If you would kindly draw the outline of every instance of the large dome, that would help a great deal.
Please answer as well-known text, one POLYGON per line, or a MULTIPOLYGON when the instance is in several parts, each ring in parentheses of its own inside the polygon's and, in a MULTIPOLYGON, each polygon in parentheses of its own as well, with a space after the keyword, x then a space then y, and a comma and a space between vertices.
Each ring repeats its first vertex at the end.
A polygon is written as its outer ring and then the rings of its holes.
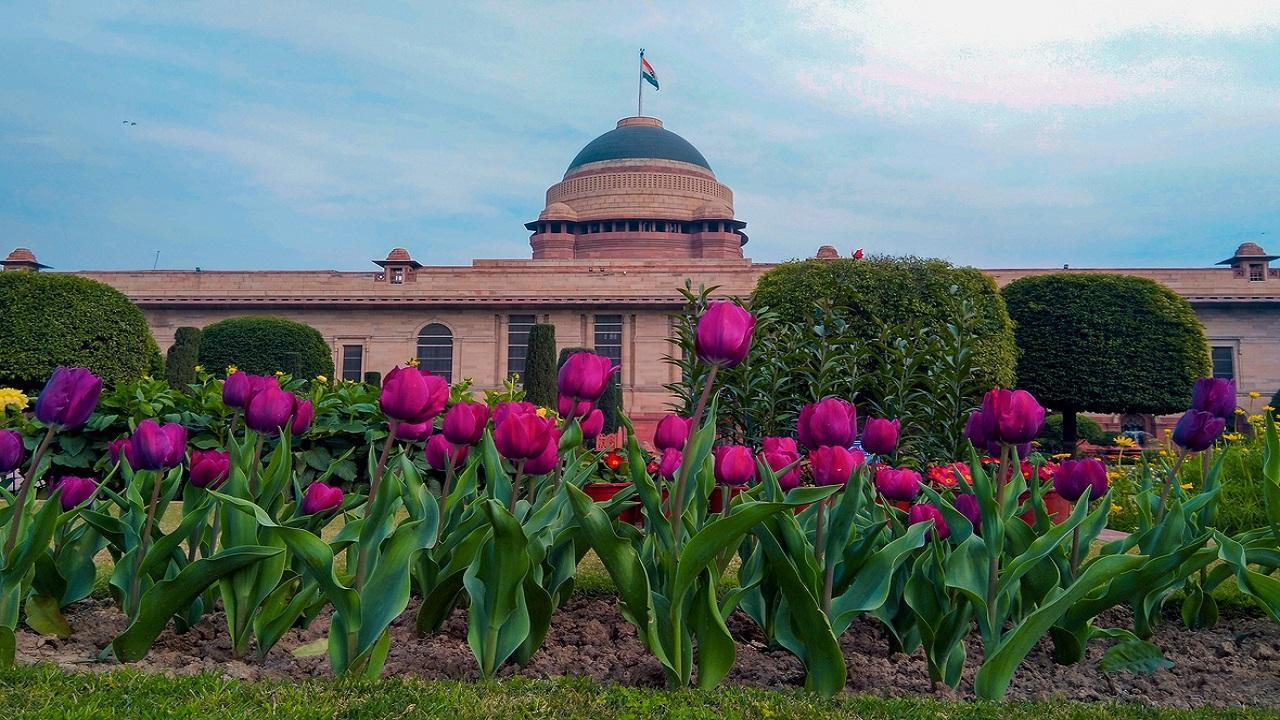
POLYGON ((566 177, 580 167, 591 163, 616 160, 653 159, 677 161, 699 166, 709 171, 711 167, 702 154, 689 142, 677 134, 665 129, 656 118, 634 117, 621 120, 616 128, 598 137, 586 145, 571 162, 566 172, 566 177))

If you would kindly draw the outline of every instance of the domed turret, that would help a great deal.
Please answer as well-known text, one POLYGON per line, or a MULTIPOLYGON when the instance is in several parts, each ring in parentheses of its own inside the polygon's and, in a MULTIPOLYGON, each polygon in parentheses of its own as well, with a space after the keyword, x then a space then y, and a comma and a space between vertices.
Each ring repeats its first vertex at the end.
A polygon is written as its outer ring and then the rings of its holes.
POLYGON ((528 223, 535 259, 640 258, 741 258, 745 223, 734 218, 732 190, 718 182, 705 157, 687 140, 664 128, 660 119, 649 117, 631 117, 620 120, 617 127, 589 142, 572 160, 562 181, 552 186, 546 193, 546 206, 535 222, 528 223))

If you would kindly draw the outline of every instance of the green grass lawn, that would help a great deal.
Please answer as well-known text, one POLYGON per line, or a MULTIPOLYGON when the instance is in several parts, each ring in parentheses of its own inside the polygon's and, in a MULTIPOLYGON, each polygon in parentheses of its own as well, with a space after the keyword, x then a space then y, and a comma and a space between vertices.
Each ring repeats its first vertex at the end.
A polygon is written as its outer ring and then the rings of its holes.
POLYGON ((798 691, 782 692, 740 688, 675 692, 598 685, 584 680, 540 681, 519 679, 493 684, 390 679, 368 682, 309 681, 301 683, 263 682, 250 683, 207 676, 175 678, 127 671, 71 674, 42 667, 0 672, 0 717, 12 720, 41 718, 147 720, 165 718, 216 720, 239 718, 372 720, 386 718, 549 718, 560 720, 618 718, 768 718, 772 719, 903 718, 1035 720, 1168 718, 1173 720, 1199 718, 1269 718, 1277 715, 1261 711, 1213 710, 1179 711, 1109 704, 947 702, 922 699, 887 700, 860 696, 823 699, 798 691))

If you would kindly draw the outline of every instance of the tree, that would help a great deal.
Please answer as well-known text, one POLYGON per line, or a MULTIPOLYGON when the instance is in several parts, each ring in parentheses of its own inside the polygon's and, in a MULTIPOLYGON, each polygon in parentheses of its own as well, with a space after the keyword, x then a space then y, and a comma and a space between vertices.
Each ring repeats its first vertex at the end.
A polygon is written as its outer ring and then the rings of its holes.
POLYGON ((540 407, 555 407, 557 399, 557 376, 555 326, 550 324, 539 323, 532 326, 529 332, 527 354, 523 379, 526 400, 540 407))
POLYGON ((169 384, 174 387, 184 387, 195 382, 195 368, 199 361, 199 354, 201 331, 194 327, 178 327, 175 332, 174 342, 168 350, 165 361, 164 375, 169 384))
POLYGON ((1170 289, 1152 280, 1127 275, 1096 273, 1056 273, 1022 278, 1007 285, 1002 293, 1015 324, 1020 355, 1017 365, 1018 386, 1033 393, 1043 405, 1063 413, 1062 441, 1071 448, 1077 436, 1076 412, 1168 414, 1186 409, 1194 381, 1210 372, 1209 352, 1203 329, 1189 303, 1170 289))
POLYGON ((319 332, 311 326, 282 318, 265 316, 245 316, 226 319, 205 327, 202 332, 199 353, 200 363, 208 368, 220 370, 231 365, 250 373, 267 375, 282 370, 297 377, 311 378, 320 375, 332 378, 334 369, 331 350, 319 332))
POLYGON ((27 391, 38 390, 57 365, 87 367, 111 384, 135 380, 152 371, 156 344, 142 311, 120 292, 100 282, 70 275, 23 272, 0 272, 0 385, 11 385, 27 391))

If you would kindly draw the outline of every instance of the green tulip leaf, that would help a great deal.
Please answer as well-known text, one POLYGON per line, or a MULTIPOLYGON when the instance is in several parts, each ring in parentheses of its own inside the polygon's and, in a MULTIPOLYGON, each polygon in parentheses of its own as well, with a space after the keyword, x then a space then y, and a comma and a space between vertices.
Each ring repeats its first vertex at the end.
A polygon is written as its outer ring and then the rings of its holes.
POLYGON ((25 602, 26 624, 41 635, 54 636, 63 639, 68 638, 72 631, 65 618, 60 611, 58 599, 46 595, 31 595, 25 602))
POLYGON ((1138 674, 1149 674, 1161 669, 1173 668, 1174 663, 1166 658, 1160 648, 1152 643, 1135 638, 1114 645, 1108 649, 1098 663, 1099 670, 1110 673, 1127 672, 1138 674))

